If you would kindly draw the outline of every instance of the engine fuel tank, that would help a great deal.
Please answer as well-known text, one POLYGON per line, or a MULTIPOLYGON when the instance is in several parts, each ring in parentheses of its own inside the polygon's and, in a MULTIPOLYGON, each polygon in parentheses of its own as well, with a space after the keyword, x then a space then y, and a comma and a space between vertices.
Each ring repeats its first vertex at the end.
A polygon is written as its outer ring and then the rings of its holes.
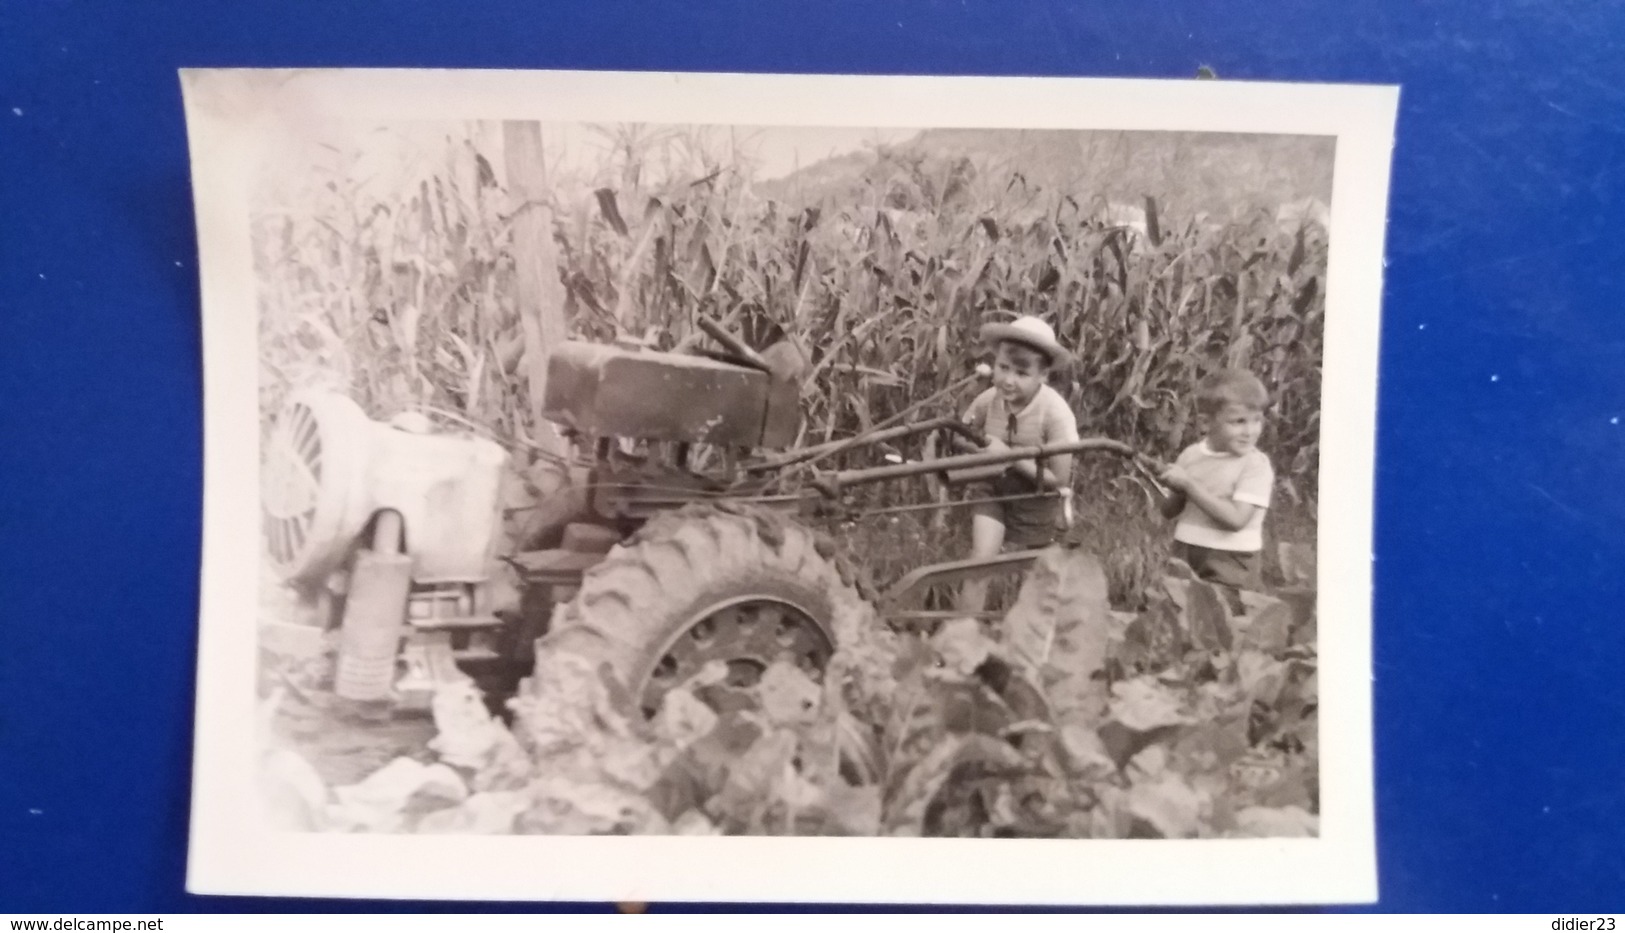
POLYGON ((764 371, 698 356, 571 341, 561 344, 550 356, 542 417, 586 435, 627 437, 659 441, 680 441, 751 447, 781 447, 792 443, 799 424, 798 387, 772 378, 764 371))

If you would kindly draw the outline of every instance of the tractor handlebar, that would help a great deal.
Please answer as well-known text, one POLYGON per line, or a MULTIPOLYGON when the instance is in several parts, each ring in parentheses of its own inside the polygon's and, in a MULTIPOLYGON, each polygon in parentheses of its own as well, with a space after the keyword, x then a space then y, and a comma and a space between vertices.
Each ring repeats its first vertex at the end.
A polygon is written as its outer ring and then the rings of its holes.
POLYGON ((1094 450, 1101 450, 1136 459, 1143 456, 1128 445, 1107 438, 1085 438, 1074 442, 1014 448, 1004 451, 971 453, 933 460, 827 473, 813 483, 813 487, 829 497, 835 497, 843 487, 970 468, 1012 463, 1022 460, 1036 460, 1094 450))

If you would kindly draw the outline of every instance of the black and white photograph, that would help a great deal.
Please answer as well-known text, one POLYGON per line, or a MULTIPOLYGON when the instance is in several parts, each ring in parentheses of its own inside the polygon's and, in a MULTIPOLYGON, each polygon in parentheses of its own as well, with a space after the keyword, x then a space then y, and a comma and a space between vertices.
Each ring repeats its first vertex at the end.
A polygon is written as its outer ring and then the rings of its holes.
POLYGON ((1182 82, 540 73, 191 71, 184 73, 203 274, 207 464, 191 887, 210 893, 525 899, 559 898, 1098 903, 1290 903, 1375 897, 1371 777, 1369 559, 1377 327, 1393 89, 1182 82))

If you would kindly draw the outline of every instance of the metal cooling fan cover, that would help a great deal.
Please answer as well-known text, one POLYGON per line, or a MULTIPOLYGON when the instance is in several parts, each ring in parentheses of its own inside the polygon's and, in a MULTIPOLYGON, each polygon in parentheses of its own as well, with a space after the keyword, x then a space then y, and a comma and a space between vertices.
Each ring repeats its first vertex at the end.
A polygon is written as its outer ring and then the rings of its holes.
POLYGON ((315 580, 324 576, 341 560, 353 529, 347 528, 347 515, 357 480, 365 468, 366 440, 371 424, 359 406, 346 396, 327 392, 302 392, 291 397, 280 412, 268 439, 260 477, 265 543, 272 563, 282 578, 315 580))

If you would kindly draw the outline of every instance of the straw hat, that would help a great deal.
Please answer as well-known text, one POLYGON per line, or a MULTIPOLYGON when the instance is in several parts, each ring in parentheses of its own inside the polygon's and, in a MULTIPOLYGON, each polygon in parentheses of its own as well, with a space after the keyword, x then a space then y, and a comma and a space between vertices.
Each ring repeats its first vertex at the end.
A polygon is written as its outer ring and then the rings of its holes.
POLYGON ((1008 340, 1029 346, 1048 356, 1053 367, 1071 361, 1071 354, 1059 344, 1052 328, 1045 322, 1034 316, 1022 316, 1008 323, 991 323, 982 326, 980 333, 983 340, 989 342, 1008 340))

